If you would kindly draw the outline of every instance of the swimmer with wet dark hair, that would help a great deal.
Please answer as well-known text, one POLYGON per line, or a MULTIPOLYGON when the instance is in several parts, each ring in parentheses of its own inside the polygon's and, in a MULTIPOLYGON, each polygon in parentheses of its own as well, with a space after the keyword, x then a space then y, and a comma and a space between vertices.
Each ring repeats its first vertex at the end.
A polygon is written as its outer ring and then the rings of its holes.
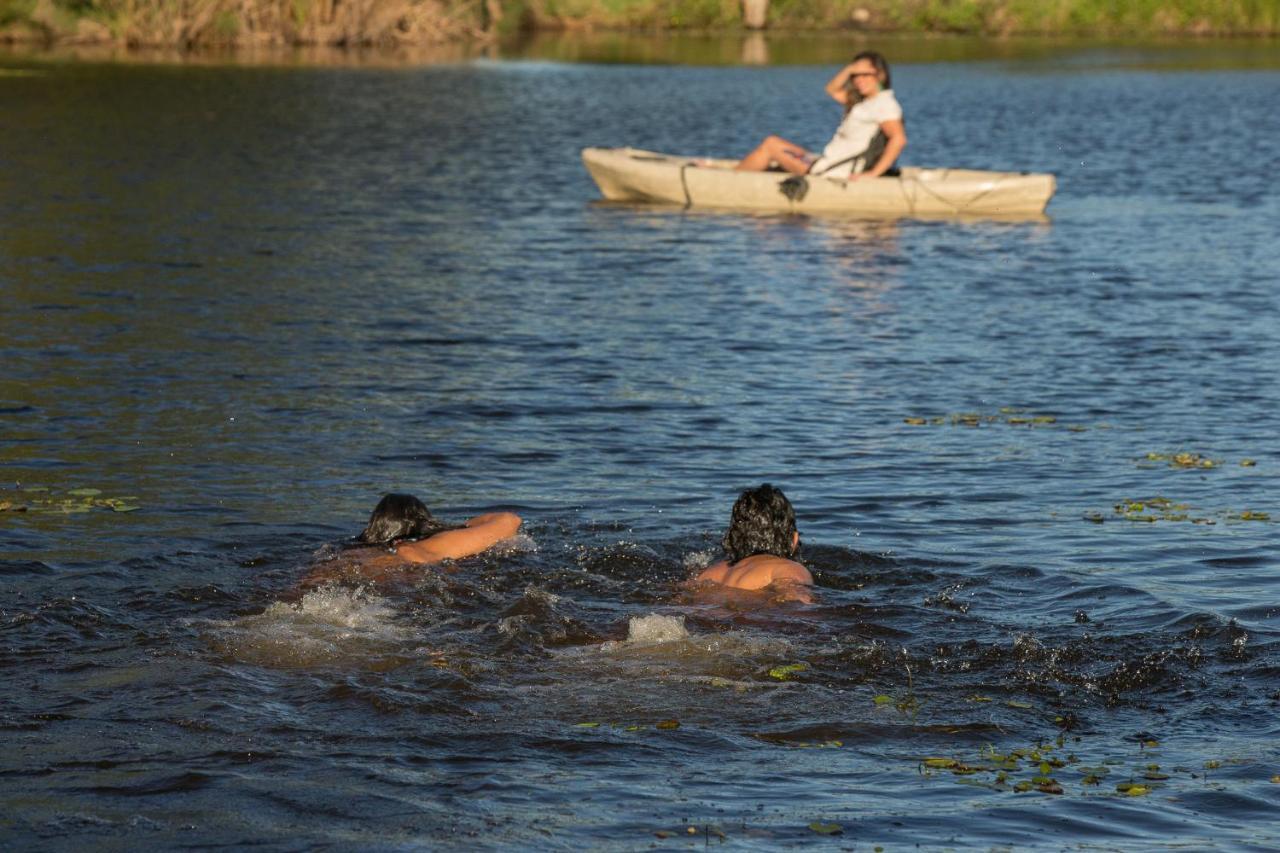
POLYGON ((773 587, 783 593, 783 598, 808 602, 812 598, 808 588, 814 583, 810 572, 794 559, 798 554, 800 542, 793 507, 781 490, 766 483, 757 488, 743 491, 733 506, 730 523, 721 541, 727 558, 705 569, 695 578, 695 582, 709 582, 736 589, 757 590, 773 587))
POLYGON ((522 522, 519 516, 509 512, 487 513, 473 517, 461 525, 450 525, 436 519, 421 500, 410 494, 386 494, 375 507, 365 528, 356 540, 356 544, 382 548, 384 553, 370 559, 352 560, 342 559, 313 571, 303 582, 310 586, 355 575, 364 579, 383 579, 416 565, 430 564, 473 556, 516 534, 522 522))

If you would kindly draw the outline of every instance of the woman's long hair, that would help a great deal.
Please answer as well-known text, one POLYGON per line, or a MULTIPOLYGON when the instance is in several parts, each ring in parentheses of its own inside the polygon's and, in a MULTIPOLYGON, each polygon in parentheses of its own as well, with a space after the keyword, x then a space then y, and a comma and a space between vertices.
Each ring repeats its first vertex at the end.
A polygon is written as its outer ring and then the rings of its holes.
POLYGON ((766 483, 757 488, 743 491, 733 506, 729 527, 722 538, 722 545, 731 564, 756 554, 768 554, 788 559, 794 558, 799 551, 794 509, 781 490, 766 483))
POLYGON ((370 545, 391 545, 400 540, 424 538, 452 527, 435 519, 422 501, 410 494, 386 494, 376 506, 367 525, 358 538, 359 543, 370 545))
MULTIPOLYGON (((872 64, 880 78, 881 90, 892 89, 890 69, 887 61, 883 55, 876 51, 863 51, 854 56, 850 64, 862 60, 866 60, 872 64)), ((855 106, 864 100, 854 84, 853 77, 846 79, 845 87, 846 95, 845 111, 846 115, 855 106)))

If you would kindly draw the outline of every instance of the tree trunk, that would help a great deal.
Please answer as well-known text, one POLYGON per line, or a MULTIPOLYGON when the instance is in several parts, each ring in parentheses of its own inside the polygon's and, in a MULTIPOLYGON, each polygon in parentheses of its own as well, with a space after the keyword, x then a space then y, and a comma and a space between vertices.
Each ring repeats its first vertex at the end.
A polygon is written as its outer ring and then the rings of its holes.
POLYGON ((747 28, 757 30, 766 28, 769 0, 742 0, 742 7, 744 24, 747 28))

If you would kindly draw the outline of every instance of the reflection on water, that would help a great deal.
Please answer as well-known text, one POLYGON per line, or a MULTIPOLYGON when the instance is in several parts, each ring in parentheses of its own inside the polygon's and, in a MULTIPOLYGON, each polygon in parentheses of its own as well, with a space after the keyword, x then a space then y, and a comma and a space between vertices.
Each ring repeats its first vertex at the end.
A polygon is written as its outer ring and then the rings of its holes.
MULTIPOLYGON (((41 75, 0 78, 0 462, 5 474, 0 515, 0 801, 18 846, 304 845, 628 848, 693 825, 760 849, 812 842, 811 823, 841 823, 844 843, 1056 847, 1067 837, 1107 847, 1184 843, 1275 847, 1278 610, 1274 603, 1277 349, 1275 71, 1197 71, 1197 45, 1178 74, 1124 72, 1134 55, 1000 41, 972 49, 1002 62, 921 64, 962 44, 892 45, 896 87, 911 118, 911 162, 1050 171, 1061 179, 1049 221, 864 221, 599 204, 577 153, 587 143, 732 154, 782 126, 820 144, 837 118, 820 90, 831 70, 850 45, 832 38, 829 55, 768 36, 770 69, 492 61, 387 69, 41 64, 41 75), (416 492, 446 521, 506 507, 526 518, 525 536, 483 557, 370 585, 301 586, 309 571, 334 565, 380 493, 416 492), (693 596, 681 583, 713 558, 736 491, 768 479, 794 500, 817 601, 776 607, 754 595, 693 596), (1230 110, 1216 116, 1215 156, 1250 169, 1187 169, 1204 108, 1187 90, 1230 92, 1230 110), (1213 461, 1212 467, 1170 464, 1182 452, 1213 461), (1149 522, 1127 506, 1167 507, 1149 522)), ((741 41, 648 40, 655 59, 708 48, 742 63, 741 41)), ((526 47, 636 58, 624 37, 526 47)))

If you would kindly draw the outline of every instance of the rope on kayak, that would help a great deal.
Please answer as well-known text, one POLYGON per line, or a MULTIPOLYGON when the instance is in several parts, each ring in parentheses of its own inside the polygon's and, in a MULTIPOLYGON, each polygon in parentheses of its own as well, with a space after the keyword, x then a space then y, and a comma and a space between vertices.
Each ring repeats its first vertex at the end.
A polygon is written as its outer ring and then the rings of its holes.
POLYGON ((692 205, 692 201, 686 177, 686 170, 693 164, 685 163, 680 166, 680 175, 681 183, 685 199, 684 209, 689 209, 692 205))
POLYGON ((967 213, 968 209, 986 196, 994 192, 1008 176, 995 179, 988 188, 980 192, 962 203, 957 203, 938 194, 924 182, 917 179, 913 182, 917 188, 926 192, 945 205, 949 206, 954 213, 967 213))

